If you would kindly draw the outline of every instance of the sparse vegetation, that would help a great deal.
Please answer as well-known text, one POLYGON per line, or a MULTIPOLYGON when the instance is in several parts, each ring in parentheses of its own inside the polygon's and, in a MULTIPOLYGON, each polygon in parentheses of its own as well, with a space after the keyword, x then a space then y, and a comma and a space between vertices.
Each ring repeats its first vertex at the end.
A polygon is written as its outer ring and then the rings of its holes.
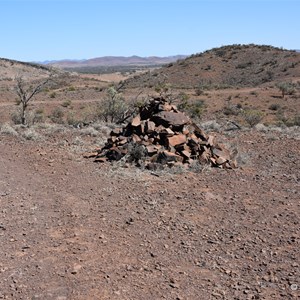
POLYGON ((279 104, 271 104, 269 107, 270 110, 277 111, 281 108, 281 105, 279 104))
POLYGON ((291 95, 295 93, 296 89, 296 88, 295 84, 294 84, 290 82, 280 82, 276 84, 276 87, 280 90, 282 94, 282 98, 286 97, 284 96, 287 95, 291 95))
POLYGON ((107 91, 107 95, 105 99, 99 104, 98 109, 98 117, 106 122, 117 123, 119 123, 123 121, 127 116, 130 112, 128 105, 125 101, 121 94, 114 87, 110 87, 107 91))
POLYGON ((244 111, 242 115, 243 115, 243 118, 247 123, 251 127, 253 127, 259 123, 260 123, 263 118, 263 113, 257 110, 252 109, 248 109, 244 111))
POLYGON ((61 106, 66 108, 70 106, 72 102, 71 100, 65 100, 61 105, 61 106))
POLYGON ((52 121, 53 123, 62 124, 64 123, 64 114, 63 110, 59 107, 55 107, 57 108, 54 108, 50 115, 49 116, 49 117, 52 121))
POLYGON ((0 133, 3 134, 15 136, 18 136, 18 132, 11 126, 9 124, 5 123, 6 124, 1 125, 0 129, 0 133))
POLYGON ((199 120, 201 117, 203 113, 206 106, 204 100, 199 100, 201 99, 196 100, 192 101, 194 100, 189 101, 187 98, 183 98, 179 104, 178 107, 178 109, 183 111, 187 113, 191 118, 199 120))

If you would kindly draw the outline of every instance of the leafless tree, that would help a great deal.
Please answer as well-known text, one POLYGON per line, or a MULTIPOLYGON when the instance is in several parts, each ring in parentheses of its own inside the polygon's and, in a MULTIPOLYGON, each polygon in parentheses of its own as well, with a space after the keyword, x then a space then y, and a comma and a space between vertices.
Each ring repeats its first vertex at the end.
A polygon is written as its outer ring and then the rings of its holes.
POLYGON ((29 83, 24 80, 22 76, 18 76, 15 78, 16 84, 14 89, 17 95, 18 95, 18 99, 21 106, 21 122, 24 126, 26 123, 26 110, 30 101, 32 100, 35 95, 42 91, 43 88, 48 84, 49 84, 53 77, 52 74, 45 79, 41 81, 40 81, 34 85, 33 84, 29 85, 29 83))

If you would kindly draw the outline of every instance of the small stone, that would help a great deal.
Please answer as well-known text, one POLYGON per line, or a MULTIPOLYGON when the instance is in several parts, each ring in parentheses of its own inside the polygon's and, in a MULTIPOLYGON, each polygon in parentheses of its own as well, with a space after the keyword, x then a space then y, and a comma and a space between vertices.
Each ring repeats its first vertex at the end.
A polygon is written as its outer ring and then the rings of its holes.
POLYGON ((74 264, 74 265, 71 271, 71 274, 75 274, 73 275, 77 274, 82 267, 82 266, 78 264, 74 264))

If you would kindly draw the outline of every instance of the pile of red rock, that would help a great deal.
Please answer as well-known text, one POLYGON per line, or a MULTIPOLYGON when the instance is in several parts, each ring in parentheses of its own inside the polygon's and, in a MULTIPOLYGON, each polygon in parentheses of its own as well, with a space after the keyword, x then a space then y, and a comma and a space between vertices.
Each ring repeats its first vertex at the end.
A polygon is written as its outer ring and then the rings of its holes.
POLYGON ((189 164, 196 161, 203 163, 208 163, 214 166, 225 168, 234 168, 237 166, 233 156, 237 153, 232 153, 222 145, 217 143, 214 135, 208 135, 194 123, 183 113, 179 111, 176 106, 169 104, 164 98, 154 98, 151 102, 141 108, 139 114, 135 117, 125 127, 112 130, 108 139, 104 147, 92 153, 86 153, 84 157, 94 157, 96 162, 101 162, 119 160, 125 156, 129 155, 133 145, 139 145, 144 151, 145 164, 147 168, 154 169, 159 165, 189 164))

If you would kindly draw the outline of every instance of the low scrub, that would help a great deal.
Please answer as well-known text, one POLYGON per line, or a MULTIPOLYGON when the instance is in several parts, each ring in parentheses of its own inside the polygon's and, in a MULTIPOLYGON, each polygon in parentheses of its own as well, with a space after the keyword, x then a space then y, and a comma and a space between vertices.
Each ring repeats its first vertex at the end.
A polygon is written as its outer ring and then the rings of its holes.
POLYGON ((257 110, 251 109, 247 109, 249 110, 245 110, 242 115, 243 117, 243 118, 250 127, 253 127, 259 123, 260 123, 264 116, 262 112, 257 110))

